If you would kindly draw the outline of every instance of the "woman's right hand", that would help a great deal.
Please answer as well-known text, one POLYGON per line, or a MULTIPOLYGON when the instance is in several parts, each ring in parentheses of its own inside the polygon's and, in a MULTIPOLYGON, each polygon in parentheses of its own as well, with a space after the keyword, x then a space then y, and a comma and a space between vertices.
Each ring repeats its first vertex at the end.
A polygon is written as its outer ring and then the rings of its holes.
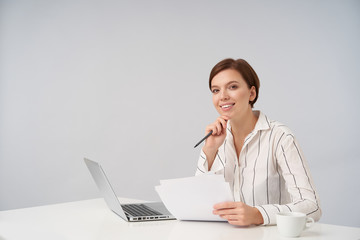
POLYGON ((217 118, 215 122, 207 126, 205 134, 207 134, 211 131, 213 131, 212 135, 207 138, 205 142, 205 144, 203 148, 204 153, 209 157, 212 158, 212 155, 215 155, 218 149, 223 143, 226 137, 227 121, 230 119, 226 116, 221 116, 217 118))

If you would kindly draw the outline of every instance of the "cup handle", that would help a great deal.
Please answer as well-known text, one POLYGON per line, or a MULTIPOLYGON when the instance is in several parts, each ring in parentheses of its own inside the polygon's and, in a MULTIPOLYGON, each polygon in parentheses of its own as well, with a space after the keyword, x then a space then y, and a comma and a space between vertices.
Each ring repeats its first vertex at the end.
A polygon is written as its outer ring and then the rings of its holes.
POLYGON ((305 228, 310 228, 315 222, 313 218, 309 217, 307 217, 306 220, 305 228))

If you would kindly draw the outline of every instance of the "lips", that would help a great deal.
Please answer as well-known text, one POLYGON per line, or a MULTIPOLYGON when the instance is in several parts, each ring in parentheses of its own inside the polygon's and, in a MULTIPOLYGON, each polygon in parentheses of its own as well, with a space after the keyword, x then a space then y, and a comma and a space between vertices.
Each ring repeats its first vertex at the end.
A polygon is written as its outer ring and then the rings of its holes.
POLYGON ((228 103, 220 105, 220 108, 224 110, 229 110, 227 109, 233 108, 231 107, 235 105, 235 103, 228 103))

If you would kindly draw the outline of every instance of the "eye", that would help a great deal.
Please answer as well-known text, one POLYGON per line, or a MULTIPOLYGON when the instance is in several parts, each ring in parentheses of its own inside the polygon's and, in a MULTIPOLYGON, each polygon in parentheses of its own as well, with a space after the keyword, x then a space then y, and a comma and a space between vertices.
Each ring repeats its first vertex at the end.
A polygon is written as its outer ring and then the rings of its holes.
POLYGON ((212 89, 211 93, 212 92, 214 94, 218 93, 219 91, 219 89, 212 89))
POLYGON ((230 85, 230 87, 229 88, 234 90, 235 89, 239 88, 238 87, 238 86, 234 84, 235 85, 230 85))

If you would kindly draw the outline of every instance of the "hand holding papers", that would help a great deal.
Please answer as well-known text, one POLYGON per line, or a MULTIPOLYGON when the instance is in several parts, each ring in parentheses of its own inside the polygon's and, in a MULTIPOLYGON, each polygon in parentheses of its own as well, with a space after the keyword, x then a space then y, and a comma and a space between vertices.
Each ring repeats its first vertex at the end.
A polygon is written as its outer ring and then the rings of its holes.
POLYGON ((223 175, 207 174, 197 176, 185 178, 165 180, 160 181, 161 186, 156 186, 155 188, 166 207, 177 219, 182 220, 216 221, 227 221, 212 213, 213 207, 216 203, 228 201, 233 201, 233 196, 230 188, 229 183, 225 182, 223 175))

